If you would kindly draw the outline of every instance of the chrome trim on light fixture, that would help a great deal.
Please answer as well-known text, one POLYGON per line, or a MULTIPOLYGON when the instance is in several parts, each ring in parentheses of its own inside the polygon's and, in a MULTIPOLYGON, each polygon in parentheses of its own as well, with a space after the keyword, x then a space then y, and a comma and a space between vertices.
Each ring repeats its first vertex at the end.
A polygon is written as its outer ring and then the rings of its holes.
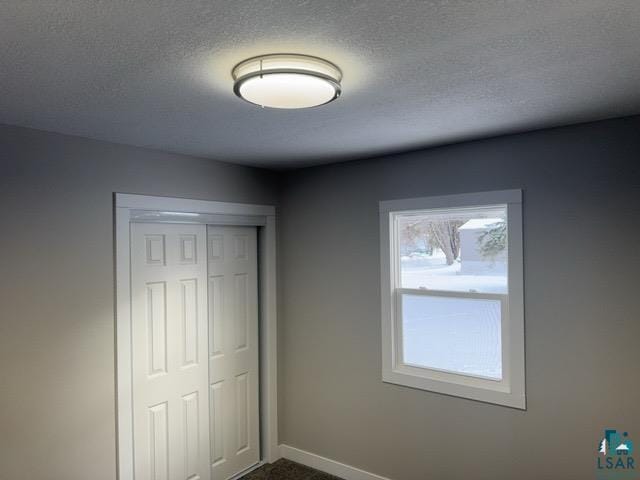
POLYGON ((342 92, 341 88, 342 72, 338 66, 324 59, 315 56, 296 54, 267 54, 246 59, 235 65, 232 70, 232 77, 234 81, 233 91, 236 96, 250 103, 257 104, 242 96, 240 89, 246 81, 256 77, 262 77, 274 74, 283 74, 304 75, 320 79, 331 85, 334 91, 334 95, 326 101, 309 107, 297 107, 301 108, 310 108, 327 104, 339 97, 342 92), (288 62, 292 66, 285 66, 288 62), (248 70, 245 74, 242 69, 248 70))

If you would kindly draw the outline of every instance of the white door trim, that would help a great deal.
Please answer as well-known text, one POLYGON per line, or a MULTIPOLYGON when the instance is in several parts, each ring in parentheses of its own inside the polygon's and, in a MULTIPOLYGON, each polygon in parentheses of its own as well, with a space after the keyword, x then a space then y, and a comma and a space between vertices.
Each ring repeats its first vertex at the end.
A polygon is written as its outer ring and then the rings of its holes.
MULTIPOLYGON (((260 372, 261 456, 263 461, 271 463, 280 458, 278 443, 277 394, 277 319, 276 296, 276 219, 274 206, 245 204, 116 193, 114 193, 115 274, 116 378, 117 479, 122 480, 133 480, 132 359, 131 329, 130 240, 130 223, 133 210, 146 210, 164 213, 170 212, 203 214, 204 222, 211 215, 238 216, 238 225, 247 225, 247 216, 265 217, 266 221, 259 229, 259 274, 260 372)), ((200 223, 194 215, 193 223, 200 223)))

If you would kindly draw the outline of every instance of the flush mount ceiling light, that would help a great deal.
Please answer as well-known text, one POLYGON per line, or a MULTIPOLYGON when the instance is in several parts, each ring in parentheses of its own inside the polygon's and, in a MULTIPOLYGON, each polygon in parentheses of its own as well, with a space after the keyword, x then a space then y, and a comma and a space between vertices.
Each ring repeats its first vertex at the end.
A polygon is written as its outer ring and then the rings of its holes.
POLYGON ((251 58, 244 61, 235 66, 232 71, 234 82, 234 91, 237 96, 251 103, 265 107, 288 109, 308 108, 325 104, 335 100, 341 93, 340 83, 342 76, 340 69, 335 65, 323 59, 306 55, 290 54, 271 54, 251 58))

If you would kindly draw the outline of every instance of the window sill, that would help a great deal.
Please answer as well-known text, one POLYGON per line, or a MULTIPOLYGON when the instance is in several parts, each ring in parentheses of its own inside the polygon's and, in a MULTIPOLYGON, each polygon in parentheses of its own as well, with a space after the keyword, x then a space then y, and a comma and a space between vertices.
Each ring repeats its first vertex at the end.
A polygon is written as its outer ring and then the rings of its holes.
MULTIPOLYGON (((399 369, 394 370, 383 371, 382 378, 383 382, 442 394, 464 398, 477 401, 505 406, 522 410, 526 410, 526 396, 512 393, 508 387, 501 383, 477 378, 469 377, 466 385, 454 381, 438 380, 424 376, 418 376, 411 374, 404 373, 399 369), (476 384, 479 382, 491 382, 495 384, 491 389, 486 386, 481 387, 476 384)), ((459 378, 463 376, 450 374, 451 378, 459 378)), ((447 375, 443 373, 443 377, 447 375)))

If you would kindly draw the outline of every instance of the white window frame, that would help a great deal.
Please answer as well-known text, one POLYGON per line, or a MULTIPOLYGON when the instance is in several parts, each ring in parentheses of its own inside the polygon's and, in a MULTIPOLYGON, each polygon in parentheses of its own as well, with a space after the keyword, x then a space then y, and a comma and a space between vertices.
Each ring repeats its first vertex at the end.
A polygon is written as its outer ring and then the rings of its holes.
POLYGON ((503 190, 486 192, 383 201, 378 205, 380 214, 382 345, 382 378, 384 382, 511 407, 526 410, 525 383, 525 351, 523 273, 522 204, 522 190, 503 190), (441 291, 410 289, 401 288, 395 232, 395 223, 400 215, 428 210, 501 206, 506 206, 507 212, 508 262, 508 295, 441 291), (402 324, 400 295, 406 294, 507 300, 502 302, 502 381, 413 366, 402 363, 401 347, 402 339, 402 324))

